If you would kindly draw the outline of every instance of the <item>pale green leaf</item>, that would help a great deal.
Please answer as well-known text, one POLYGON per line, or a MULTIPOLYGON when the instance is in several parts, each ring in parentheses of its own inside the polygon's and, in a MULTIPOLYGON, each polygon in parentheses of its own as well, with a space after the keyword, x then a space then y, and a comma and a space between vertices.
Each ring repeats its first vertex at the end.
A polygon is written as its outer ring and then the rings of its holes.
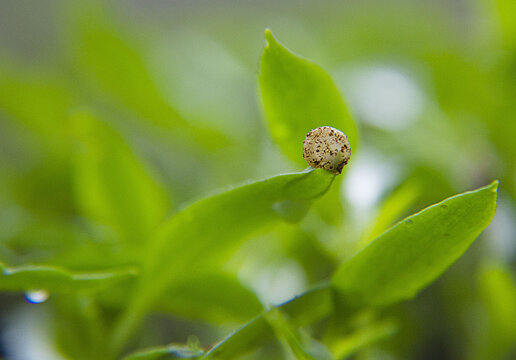
POLYGON ((95 87, 96 91, 100 90, 107 95, 132 109, 140 111, 161 125, 166 125, 171 122, 182 121, 171 107, 167 105, 155 84, 146 66, 141 50, 129 36, 125 36, 112 19, 109 18, 107 9, 97 1, 74 7, 69 14, 68 33, 66 34, 70 52, 71 59, 75 65, 74 69, 85 83, 95 87))
MULTIPOLYGON (((196 145, 208 148, 215 146, 224 146, 227 142, 223 134, 207 127, 200 127, 194 126, 181 117, 163 96, 146 64, 142 48, 136 44, 135 38, 123 33, 114 23, 113 19, 108 18, 106 9, 102 6, 89 4, 78 5, 70 15, 70 27, 68 42, 70 46, 72 62, 81 80, 85 83, 96 93, 101 92, 105 98, 109 98, 120 106, 133 111, 148 122, 168 130, 180 140, 184 137, 190 141, 194 141, 196 145)), ((183 143, 188 145, 188 140, 183 143)))
POLYGON ((74 177, 78 204, 84 215, 90 219, 112 227, 122 236, 123 240, 128 240, 134 243, 144 243, 148 238, 152 230, 163 221, 167 212, 169 205, 168 197, 164 189, 139 159, 135 155, 125 141, 114 129, 87 113, 81 111, 70 118, 77 141, 74 164, 75 168, 74 177))

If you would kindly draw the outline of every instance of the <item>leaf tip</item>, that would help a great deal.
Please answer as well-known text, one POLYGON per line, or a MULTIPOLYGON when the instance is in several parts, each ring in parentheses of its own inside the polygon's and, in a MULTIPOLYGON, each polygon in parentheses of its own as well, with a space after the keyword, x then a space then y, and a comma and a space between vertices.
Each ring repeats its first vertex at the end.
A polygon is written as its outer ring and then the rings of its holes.
POLYGON ((499 185, 500 183, 501 182, 497 179, 496 179, 487 186, 491 191, 496 193, 499 185))
POLYGON ((270 28, 266 28, 265 30, 265 34, 264 35, 266 40, 269 41, 273 41, 275 40, 274 37, 270 28))
POLYGON ((272 32, 270 28, 266 28, 265 31, 264 35, 266 42, 265 48, 268 49, 272 46, 277 45, 278 43, 272 32))

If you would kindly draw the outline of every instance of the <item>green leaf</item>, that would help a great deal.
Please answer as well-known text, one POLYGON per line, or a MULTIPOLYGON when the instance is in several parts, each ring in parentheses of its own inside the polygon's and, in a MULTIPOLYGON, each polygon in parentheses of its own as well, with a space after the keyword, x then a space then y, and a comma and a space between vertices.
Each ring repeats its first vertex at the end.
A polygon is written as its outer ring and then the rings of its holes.
POLYGON ((13 61, 4 61, 0 59, 0 116, 10 124, 2 126, 3 150, 0 156, 4 174, 9 175, 11 182, 10 191, 23 207, 45 213, 54 212, 59 214, 70 210, 73 206, 70 195, 69 168, 67 161, 69 150, 66 133, 67 112, 74 103, 74 96, 66 86, 61 76, 44 69, 30 67, 23 63, 15 65, 13 61))
POLYGON ((281 175, 239 187, 197 202, 172 217, 160 230, 147 264, 154 282, 152 286, 156 289, 156 277, 162 278, 167 282, 171 282, 174 278, 178 279, 182 271, 195 263, 198 268, 209 267, 214 261, 218 262, 239 244, 250 234, 256 233, 265 227, 281 220, 282 216, 276 210, 275 205, 287 201, 302 202, 311 201, 323 195, 331 186, 334 176, 321 169, 311 169, 304 172, 281 175))
POLYGON ((352 308, 372 306, 377 307, 384 306, 413 297, 422 289, 433 281, 464 253, 470 245, 489 224, 495 213, 498 182, 496 181, 488 186, 452 197, 407 218, 385 232, 339 268, 332 279, 332 285, 340 294, 346 305, 352 308))
POLYGON ((215 264, 220 263, 249 235, 261 231, 266 227, 270 228, 276 222, 281 221, 282 217, 274 209, 275 204, 289 200, 296 201, 311 201, 323 195, 331 186, 335 176, 321 169, 312 169, 303 172, 281 175, 248 184, 196 202, 174 216, 160 229, 145 264, 140 286, 135 297, 118 325, 118 332, 114 336, 114 348, 120 347, 151 305, 172 284, 195 271, 210 270, 215 264))
POLYGON ((43 70, 29 69, 25 66, 19 67, 2 62, 0 66, 0 101, 0 110, 4 111, 17 121, 21 123, 28 129, 41 136, 47 146, 56 145, 62 142, 63 137, 55 134, 62 135, 67 116, 67 112, 73 102, 71 94, 59 77, 43 70))
POLYGON ((108 288, 125 281, 131 280, 136 274, 133 269, 117 269, 84 273, 76 273, 59 267, 51 266, 43 266, 33 265, 13 267, 8 267, 0 262, 0 291, 19 291, 44 290, 53 293, 66 293, 80 291, 93 291, 108 288))
POLYGON ((156 309, 176 315, 193 319, 198 319, 215 323, 244 322, 258 315, 264 309, 254 293, 243 286, 234 275, 213 271, 185 277, 180 281, 173 283, 171 287, 167 289, 164 296, 159 298, 156 309))
POLYGON ((339 339, 334 343, 331 350, 336 359, 345 359, 360 350, 378 341, 391 336, 396 333, 398 326, 396 322, 391 320, 382 320, 384 321, 375 322, 367 325, 353 333, 339 339))
POLYGON ((195 359, 200 357, 204 352, 200 349, 192 349, 188 346, 173 344, 168 344, 170 345, 159 347, 155 347, 148 349, 142 350, 134 353, 124 358, 124 360, 161 360, 184 359, 195 359))
POLYGON ((160 93, 146 67, 139 49, 125 39, 106 16, 100 8, 86 7, 76 14, 76 19, 72 33, 76 36, 72 45, 74 62, 83 73, 88 76, 85 80, 92 81, 101 89, 125 105, 149 116, 150 120, 156 121, 162 125, 168 125, 169 121, 182 121, 172 108, 168 106, 160 93))
POLYGON ((79 78, 91 87, 93 94, 100 90, 105 98, 109 98, 123 108, 131 110, 148 122, 168 130, 180 140, 184 137, 188 140, 184 144, 194 141, 197 147, 201 146, 207 148, 224 146, 227 142, 223 134, 207 127, 196 127, 189 123, 178 114, 163 96, 145 62, 142 50, 134 42, 134 36, 127 36, 114 25, 114 21, 108 17, 106 9, 101 5, 90 3, 86 5, 76 6, 70 17, 69 42, 74 70, 78 71, 79 78))
POLYGON ((294 355, 295 358, 301 360, 314 360, 315 358, 311 353, 308 341, 302 337, 298 330, 291 325, 279 308, 273 308, 265 314, 265 317, 272 329, 276 337, 283 345, 287 353, 294 355))
MULTIPOLYGON (((52 322, 55 329, 55 342, 61 354, 65 355, 66 359, 82 360, 99 359, 104 357, 105 351, 104 347, 105 343, 106 334, 108 327, 103 316, 104 313, 95 300, 99 293, 92 294, 74 293, 68 294, 60 294, 54 297, 52 302, 54 307, 52 322)), ((110 292, 114 289, 110 286, 109 291, 102 291, 102 293, 110 292)))
POLYGON ((325 285, 300 295, 288 302, 281 305, 257 317, 240 328, 224 340, 219 343, 206 354, 203 359, 222 359, 227 360, 237 358, 242 355, 251 351, 265 342, 273 338, 274 332, 267 317, 271 311, 281 311, 282 315, 287 319, 291 326, 298 327, 310 324, 322 319, 330 314, 333 309, 332 293, 329 286, 325 285))
POLYGON ((221 342, 213 347, 202 359, 211 360, 217 359, 224 360, 234 359, 251 351, 266 341, 272 339, 273 331, 271 328, 264 315, 260 315, 237 330, 221 342))
POLYGON ((169 206, 167 195, 164 189, 149 172, 142 163, 133 153, 128 145, 116 131, 87 113, 83 112, 74 114, 71 119, 77 141, 75 159, 75 174, 76 195, 80 208, 85 216, 93 220, 112 227, 126 240, 136 243, 145 243, 153 229, 164 220, 169 206))
POLYGON ((259 81, 266 119, 273 138, 287 157, 298 163, 303 163, 303 159, 300 154, 301 144, 310 130, 320 126, 332 126, 344 132, 348 137, 353 150, 357 142, 357 129, 337 88, 330 76, 319 66, 293 53, 281 45, 274 37, 268 28, 264 34, 267 42, 261 60, 259 81))
POLYGON ((401 214, 405 213, 407 210, 415 201, 420 192, 419 188, 414 182, 409 182, 404 184, 398 189, 395 191, 384 201, 379 210, 376 218, 369 229, 365 231, 358 245, 359 248, 362 248, 384 232, 394 221, 401 218, 401 214))
POLYGON ((514 22, 514 15, 516 12, 516 3, 511 0, 497 0, 492 2, 487 2, 490 8, 487 10, 492 10, 496 18, 492 20, 496 23, 496 24, 500 32, 500 36, 502 40, 504 45, 511 51, 516 47, 516 25, 514 22))
MULTIPOLYGON (((221 272, 215 269, 207 272, 188 274, 170 285, 156 301, 152 308, 152 311, 195 320, 200 320, 214 324, 243 323, 263 312, 263 307, 255 294, 240 283, 235 275, 221 272)), ((124 287, 100 294, 101 302, 112 308, 122 308, 127 304, 124 300, 133 296, 135 282, 128 282, 124 287)))
POLYGON ((516 282, 509 268, 501 265, 495 265, 493 264, 485 267, 480 274, 479 279, 479 284, 480 298, 484 306, 488 320, 486 328, 483 332, 479 333, 472 349, 472 359, 506 359, 508 354, 516 348, 516 282))
POLYGON ((247 235, 258 232, 266 226, 282 219, 283 214, 278 214, 276 204, 292 201, 300 202, 313 200, 323 195, 329 188, 335 176, 320 169, 312 169, 304 172, 280 175, 235 188, 226 192, 198 201, 174 216, 161 228, 155 241, 154 249, 149 258, 149 267, 154 268, 166 266, 166 272, 172 275, 177 274, 185 264, 190 264, 194 261, 205 265, 214 260, 229 250, 234 249, 247 235))

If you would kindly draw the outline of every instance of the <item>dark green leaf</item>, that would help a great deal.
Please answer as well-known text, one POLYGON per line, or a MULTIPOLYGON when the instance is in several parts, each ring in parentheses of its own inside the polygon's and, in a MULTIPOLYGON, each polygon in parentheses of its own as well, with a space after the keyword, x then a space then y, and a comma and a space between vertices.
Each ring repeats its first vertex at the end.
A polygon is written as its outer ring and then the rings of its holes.
POLYGON ((383 306, 414 297, 418 292, 433 281, 464 253, 469 246, 489 224, 496 211, 496 199, 498 182, 496 181, 488 186, 452 197, 407 218, 388 230, 339 268, 332 279, 332 284, 350 307, 383 306))

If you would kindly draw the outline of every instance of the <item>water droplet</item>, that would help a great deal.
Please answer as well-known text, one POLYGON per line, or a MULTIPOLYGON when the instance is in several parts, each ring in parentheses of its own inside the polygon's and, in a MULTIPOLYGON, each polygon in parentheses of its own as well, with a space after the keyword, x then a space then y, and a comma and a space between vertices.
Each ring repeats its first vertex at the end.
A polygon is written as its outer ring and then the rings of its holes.
POLYGON ((412 223, 414 222, 410 219, 406 220, 406 223, 410 225, 414 224, 412 223))
POLYGON ((34 291, 29 291, 25 292, 25 297, 26 301, 32 304, 37 304, 45 302, 49 297, 49 293, 47 291, 43 290, 32 290, 34 291))
POLYGON ((443 209, 447 209, 449 207, 447 205, 443 204, 439 206, 443 209))

